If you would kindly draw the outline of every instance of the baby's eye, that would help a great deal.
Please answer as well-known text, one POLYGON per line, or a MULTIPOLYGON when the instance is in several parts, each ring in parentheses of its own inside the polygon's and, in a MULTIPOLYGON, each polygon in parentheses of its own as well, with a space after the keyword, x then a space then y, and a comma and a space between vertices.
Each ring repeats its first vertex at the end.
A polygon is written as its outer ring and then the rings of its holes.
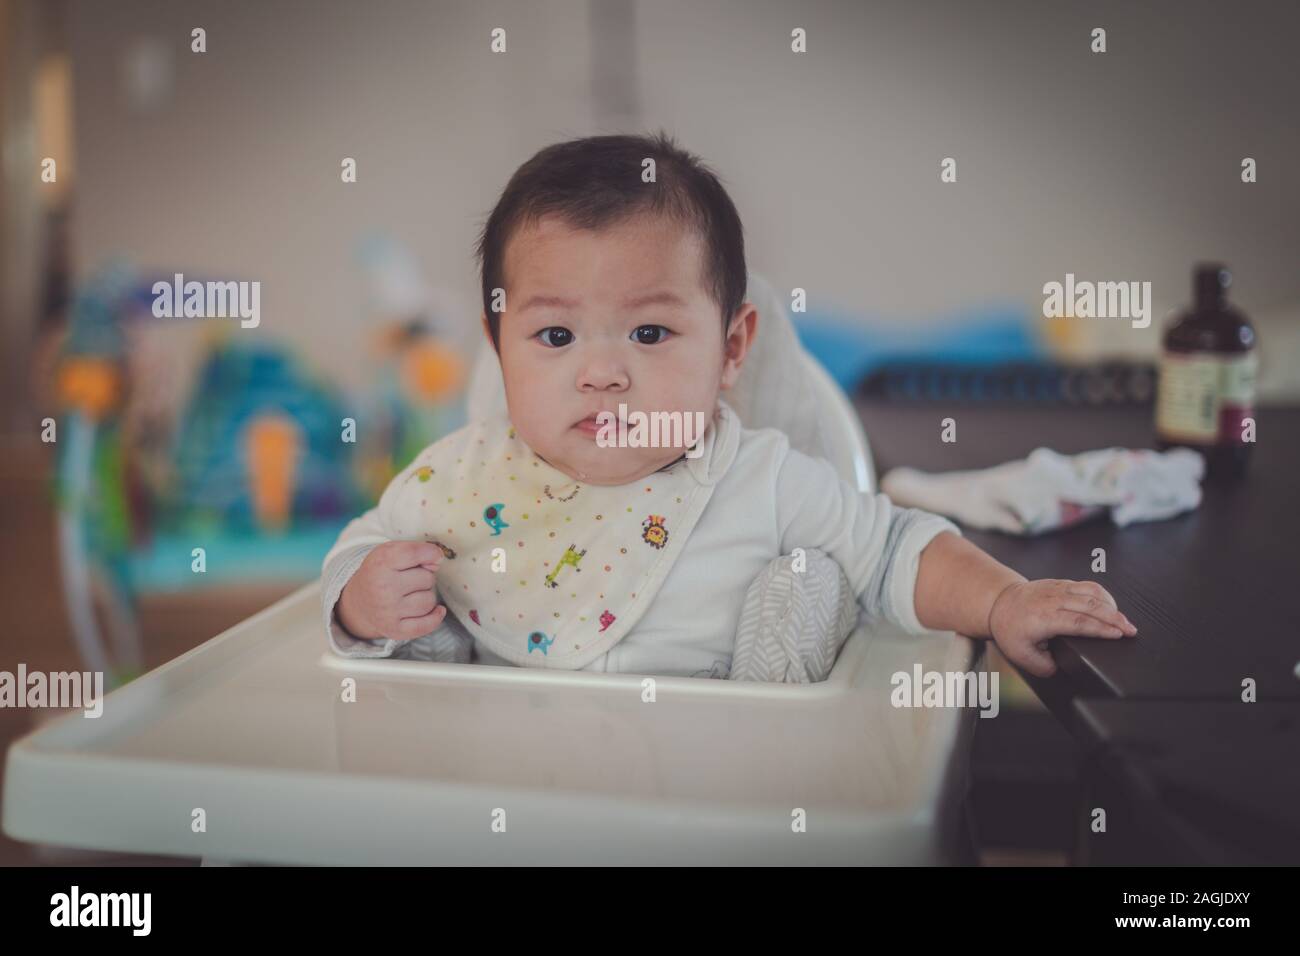
POLYGON ((562 347, 570 343, 574 339, 571 331, 562 327, 548 327, 543 329, 535 336, 544 346, 556 348, 562 347))
POLYGON ((638 343, 650 345, 658 344, 672 334, 668 329, 660 325, 643 325, 634 330, 633 337, 638 343))

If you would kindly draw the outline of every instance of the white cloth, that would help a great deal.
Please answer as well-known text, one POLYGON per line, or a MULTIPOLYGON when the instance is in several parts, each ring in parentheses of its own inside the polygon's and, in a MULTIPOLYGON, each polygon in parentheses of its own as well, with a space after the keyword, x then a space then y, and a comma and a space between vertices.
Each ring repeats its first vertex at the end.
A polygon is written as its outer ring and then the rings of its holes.
MULTIPOLYGON (((603 654, 583 666, 582 670, 674 676, 710 676, 728 671, 746 592, 762 570, 774 559, 797 548, 821 550, 841 566, 868 621, 884 619, 914 634, 930 633, 917 619, 913 601, 921 550, 941 531, 960 532, 952 522, 923 512, 896 507, 884 494, 864 495, 839 478, 831 464, 790 449, 786 435, 774 429, 745 429, 724 401, 703 440, 735 445, 734 457, 719 477, 709 502, 665 577, 656 597, 627 635, 603 654)), ((342 655, 364 657, 389 657, 400 642, 384 639, 365 641, 347 634, 332 613, 339 594, 369 548, 396 537, 376 507, 349 524, 326 559, 323 571, 324 620, 333 648, 342 655)), ((481 641, 476 641, 475 656, 483 664, 509 664, 481 641)), ((543 658, 535 653, 522 663, 539 667, 543 658)))
POLYGON ((882 478, 881 489, 900 505, 918 507, 953 517, 970 528, 999 530, 1015 534, 1032 535, 1080 523, 1108 509, 1116 526, 1166 518, 1197 507, 1201 499, 1200 481, 1204 473, 1204 458, 1195 450, 1176 448, 1162 453, 1151 450, 1130 450, 1116 447, 1067 456, 1045 448, 1038 448, 1026 458, 987 469, 931 474, 908 468, 894 468, 882 478))

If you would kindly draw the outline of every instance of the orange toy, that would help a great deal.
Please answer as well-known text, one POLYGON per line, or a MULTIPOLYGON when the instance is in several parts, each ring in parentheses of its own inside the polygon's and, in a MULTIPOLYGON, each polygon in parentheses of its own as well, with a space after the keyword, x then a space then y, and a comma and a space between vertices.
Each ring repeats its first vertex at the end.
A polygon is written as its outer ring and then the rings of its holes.
POLYGON ((80 412, 92 421, 99 421, 120 402, 122 391, 122 379, 116 365, 110 360, 99 357, 83 356, 71 356, 60 364, 56 380, 57 394, 64 406, 80 412))
POLYGON ((401 375, 405 394, 413 401, 423 404, 438 404, 455 396, 461 388, 465 377, 464 363, 457 353, 435 341, 426 339, 410 345, 401 358, 401 375))
POLYGON ((275 413, 258 415, 247 427, 245 438, 251 499, 258 522, 266 530, 283 530, 287 524, 292 504, 296 473, 302 442, 299 426, 291 419, 275 413))

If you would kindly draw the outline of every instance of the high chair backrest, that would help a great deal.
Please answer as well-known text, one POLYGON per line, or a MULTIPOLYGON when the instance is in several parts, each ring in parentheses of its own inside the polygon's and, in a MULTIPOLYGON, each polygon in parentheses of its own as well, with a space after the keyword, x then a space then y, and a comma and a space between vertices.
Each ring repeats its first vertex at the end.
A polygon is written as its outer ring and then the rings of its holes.
MULTIPOLYGON (((774 427, 786 433, 792 447, 809 455, 829 460, 843 478, 864 493, 876 491, 876 479, 869 447, 859 419, 847 397, 817 360, 803 349, 781 298, 760 275, 750 272, 746 300, 756 307, 759 317, 756 336, 734 388, 722 395, 747 428, 774 427)), ((471 421, 506 411, 504 387, 497 357, 486 341, 480 350, 468 385, 467 412, 471 421)))

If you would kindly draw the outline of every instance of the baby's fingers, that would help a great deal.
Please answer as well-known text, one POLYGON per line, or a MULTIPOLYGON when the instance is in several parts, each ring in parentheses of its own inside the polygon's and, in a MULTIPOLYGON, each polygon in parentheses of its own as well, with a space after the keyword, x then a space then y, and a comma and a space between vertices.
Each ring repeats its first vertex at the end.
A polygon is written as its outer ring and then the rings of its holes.
POLYGON ((437 606, 437 602, 432 592, 428 589, 405 595, 397 603, 397 610, 399 619, 414 618, 421 618, 433 612, 437 606))
POLYGON ((395 573, 394 580, 397 593, 404 596, 420 592, 429 592, 433 587, 436 580, 435 573, 422 566, 395 573))
POLYGON ((1083 613, 1130 634, 1136 633, 1136 629, 1121 612, 1096 598, 1091 597, 1069 596, 1061 604, 1061 610, 1083 613))
POLYGON ((399 571, 436 563, 441 560, 442 552, 437 546, 427 542, 411 541, 394 541, 380 547, 385 547, 384 555, 386 566, 395 571, 399 571))
MULTIPOLYGON (((1048 648, 1048 641, 1038 642, 1026 641, 1017 645, 1013 653, 1006 653, 1013 662, 1032 675, 1041 678, 1051 678, 1055 673, 1057 668, 1053 658, 1048 648)), ((1004 653, 1008 652, 1004 647, 1004 653)))
POLYGON ((400 620, 397 634, 392 635, 396 640, 409 640, 421 637, 437 629, 442 624, 447 612, 445 605, 439 605, 430 613, 416 617, 407 617, 400 620))
POLYGON ((1122 629, 1089 614, 1062 608, 1052 616, 1051 623, 1057 634, 1063 634, 1104 638, 1120 638, 1124 633, 1122 629))
POLYGON ((1107 604, 1112 608, 1117 609, 1117 603, 1114 598, 1105 588, 1093 581, 1067 581, 1066 593, 1081 596, 1085 598, 1092 598, 1107 604))

